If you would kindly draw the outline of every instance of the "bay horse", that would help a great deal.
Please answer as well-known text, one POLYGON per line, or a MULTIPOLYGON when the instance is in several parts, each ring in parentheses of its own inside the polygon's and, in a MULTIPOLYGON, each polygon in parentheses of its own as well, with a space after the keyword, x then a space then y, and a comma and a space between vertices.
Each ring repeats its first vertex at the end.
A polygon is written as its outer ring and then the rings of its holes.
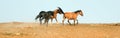
MULTIPOLYGON (((70 24, 69 20, 74 20, 74 24, 75 26, 75 22, 76 20, 78 25, 78 21, 77 16, 79 15, 83 16, 83 14, 82 10, 78 10, 74 12, 67 12, 63 13, 64 15, 63 14, 63 18, 62 22, 64 26, 64 20, 67 19, 68 19, 68 22, 71 26, 71 22, 70 24)), ((60 11, 62 11, 63 12, 61 8, 59 6, 60 11)))
POLYGON ((40 14, 36 16, 35 20, 37 20, 39 17, 40 24, 42 24, 42 20, 45 19, 45 24, 47 21, 47 25, 50 18, 51 20, 51 24, 52 22, 52 20, 55 19, 58 24, 57 18, 55 17, 57 17, 57 13, 61 14, 62 13, 58 10, 60 9, 56 9, 53 11, 42 11, 39 13, 40 14))

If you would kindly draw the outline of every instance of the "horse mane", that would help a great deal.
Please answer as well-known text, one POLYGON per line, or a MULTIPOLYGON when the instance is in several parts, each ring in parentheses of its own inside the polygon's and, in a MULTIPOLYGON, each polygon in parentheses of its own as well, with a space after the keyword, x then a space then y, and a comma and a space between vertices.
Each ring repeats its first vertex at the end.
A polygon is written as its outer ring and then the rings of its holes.
POLYGON ((64 14, 63 10, 59 7, 57 8, 64 14))
POLYGON ((78 10, 73 13, 81 12, 81 10, 78 10))

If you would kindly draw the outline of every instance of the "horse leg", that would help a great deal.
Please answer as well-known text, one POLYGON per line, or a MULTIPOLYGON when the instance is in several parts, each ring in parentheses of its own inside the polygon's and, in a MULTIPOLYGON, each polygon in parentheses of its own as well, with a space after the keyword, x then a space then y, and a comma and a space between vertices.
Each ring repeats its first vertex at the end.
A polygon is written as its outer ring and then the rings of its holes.
POLYGON ((63 26, 64 24, 65 16, 62 21, 63 26))
POLYGON ((47 25, 48 27, 48 23, 49 19, 47 19, 47 25))
POLYGON ((77 20, 74 20, 74 27, 75 25, 75 21, 77 20))
POLYGON ((64 20, 62 20, 62 24, 64 25, 64 20))
POLYGON ((58 25, 58 21, 56 17, 55 19, 58 25))
POLYGON ((41 17, 43 18, 40 18, 40 24, 42 24, 42 20, 45 18, 41 17))
POLYGON ((71 23, 70 23, 68 18, 68 22, 71 26, 71 23))
POLYGON ((77 22, 78 25, 78 19, 76 20, 77 22))
POLYGON ((53 18, 51 18, 51 23, 49 24, 52 24, 53 18))
POLYGON ((43 19, 39 18, 40 24, 42 24, 42 20, 43 19))
POLYGON ((44 25, 45 23, 47 27, 48 25, 48 20, 46 18, 44 21, 44 25))
POLYGON ((46 18, 44 21, 44 24, 46 24, 47 20, 46 18))
POLYGON ((45 19, 47 21, 45 21, 48 27, 48 23, 50 18, 49 17, 45 19))

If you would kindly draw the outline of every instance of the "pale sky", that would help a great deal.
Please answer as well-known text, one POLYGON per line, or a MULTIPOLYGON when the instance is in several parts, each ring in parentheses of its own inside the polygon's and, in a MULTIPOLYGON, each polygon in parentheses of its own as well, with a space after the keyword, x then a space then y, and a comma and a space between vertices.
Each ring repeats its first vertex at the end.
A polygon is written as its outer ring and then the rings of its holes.
MULTIPOLYGON (((65 13, 66 12, 70 11, 72 12, 80 9, 83 10, 84 16, 82 17, 79 15, 78 17, 79 23, 115 23, 119 22, 120 24, 120 0, 0 0, 0 22, 7 22, 16 21, 20 22, 18 21, 23 22, 32 22, 36 21, 34 20, 36 16, 37 15, 38 15, 40 11, 44 10, 45 11, 49 11, 49 10, 53 11, 54 10, 58 8, 56 7, 61 7, 65 13)), ((58 14, 57 18, 60 23, 62 22, 63 15, 58 14)), ((54 21, 55 23, 55 20, 54 21)))

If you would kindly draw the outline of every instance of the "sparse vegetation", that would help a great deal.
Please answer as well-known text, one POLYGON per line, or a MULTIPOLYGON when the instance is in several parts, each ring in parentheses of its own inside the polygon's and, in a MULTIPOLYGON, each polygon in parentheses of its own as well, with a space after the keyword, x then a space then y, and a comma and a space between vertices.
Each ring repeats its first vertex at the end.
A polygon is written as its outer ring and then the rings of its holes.
POLYGON ((39 23, 25 23, 19 22, 21 23, 17 22, 12 23, 14 22, 11 23, 13 24, 9 23, 0 23, 0 38, 120 38, 120 29, 119 31, 120 28, 119 23, 115 24, 79 24, 75 26, 72 26, 68 24, 63 25, 61 24, 49 24, 47 28, 46 25, 42 24, 44 25, 39 25, 39 23))

